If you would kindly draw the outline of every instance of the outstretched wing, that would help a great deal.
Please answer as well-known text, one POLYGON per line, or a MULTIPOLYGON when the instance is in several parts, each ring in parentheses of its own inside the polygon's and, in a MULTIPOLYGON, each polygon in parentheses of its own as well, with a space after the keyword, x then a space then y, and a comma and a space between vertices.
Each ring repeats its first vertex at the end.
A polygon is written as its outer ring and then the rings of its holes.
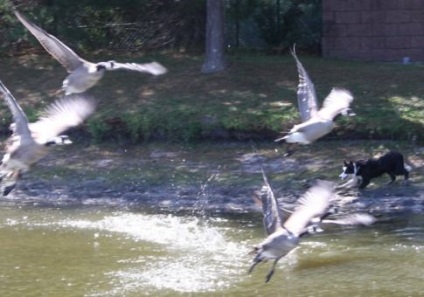
POLYGON ((335 194, 334 186, 332 183, 325 181, 317 181, 311 188, 307 190, 304 194, 298 201, 298 206, 297 208, 284 224, 284 228, 286 229, 295 235, 298 236, 305 232, 306 228, 310 223, 312 219, 321 217, 326 214, 330 204, 331 200, 335 194))
POLYGON ((347 215, 345 216, 340 218, 334 219, 328 219, 322 220, 322 223, 327 224, 349 225, 363 225, 367 226, 373 224, 376 220, 376 218, 368 214, 362 213, 356 213, 354 214, 347 215))
POLYGON ((54 36, 48 33, 28 20, 16 10, 14 12, 16 16, 21 22, 37 39, 47 52, 51 55, 61 64, 65 67, 68 72, 71 72, 81 66, 86 61, 82 59, 73 51, 67 46, 59 40, 54 36))
POLYGON ((299 81, 297 93, 298 105, 299 110, 302 121, 304 122, 316 114, 318 110, 317 98, 314 85, 310 78, 309 78, 308 74, 300 61, 297 56, 295 50, 294 46, 291 53, 296 62, 299 77, 299 81))
POLYGON ((329 95, 325 99, 323 103, 323 107, 318 111, 319 117, 327 119, 334 119, 339 113, 347 114, 349 110, 349 107, 353 100, 353 96, 352 96, 351 92, 345 89, 337 88, 333 88, 329 95))
POLYGON ((268 235, 274 233, 277 229, 282 227, 283 223, 284 216, 281 209, 279 208, 277 200, 275 196, 272 188, 268 181, 267 176, 262 168, 262 173, 264 185, 263 186, 260 197, 261 198, 263 214, 263 221, 265 230, 268 235))
POLYGON ((0 89, 4 96, 6 102, 12 114, 14 122, 13 128, 14 134, 20 137, 20 143, 23 144, 27 142, 32 142, 31 133, 28 127, 28 120, 25 114, 18 103, 14 97, 2 82, 0 80, 0 89))
POLYGON ((38 121, 30 124, 29 127, 33 137, 36 142, 43 144, 50 140, 51 138, 55 137, 69 128, 74 127, 80 124, 94 112, 96 105, 94 99, 86 95, 78 94, 74 95, 68 95, 54 102, 45 109, 38 121))
POLYGON ((149 73, 153 75, 159 75, 163 74, 167 72, 167 69, 159 63, 158 62, 154 62, 142 64, 134 63, 123 63, 113 62, 113 68, 109 68, 112 70, 123 69, 136 71, 141 72, 149 73))

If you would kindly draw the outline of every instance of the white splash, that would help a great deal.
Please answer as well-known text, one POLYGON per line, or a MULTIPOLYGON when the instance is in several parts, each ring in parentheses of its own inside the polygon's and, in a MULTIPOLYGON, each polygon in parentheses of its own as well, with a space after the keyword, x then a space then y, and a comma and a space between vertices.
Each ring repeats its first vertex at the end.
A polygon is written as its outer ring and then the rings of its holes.
POLYGON ((163 251, 162 256, 142 256, 137 259, 130 259, 132 268, 128 268, 128 265, 123 265, 124 269, 107 273, 107 277, 111 279, 115 288, 108 292, 103 292, 104 296, 122 296, 123 291, 132 292, 151 290, 152 291, 165 290, 183 292, 203 292, 220 290, 242 280, 247 274, 245 268, 249 247, 245 244, 232 241, 226 235, 226 229, 205 224, 200 224, 198 219, 191 217, 181 217, 170 215, 153 215, 122 213, 116 213, 96 221, 82 220, 66 220, 58 223, 63 227, 96 230, 96 234, 106 232, 118 233, 129 240, 156 246, 163 251))

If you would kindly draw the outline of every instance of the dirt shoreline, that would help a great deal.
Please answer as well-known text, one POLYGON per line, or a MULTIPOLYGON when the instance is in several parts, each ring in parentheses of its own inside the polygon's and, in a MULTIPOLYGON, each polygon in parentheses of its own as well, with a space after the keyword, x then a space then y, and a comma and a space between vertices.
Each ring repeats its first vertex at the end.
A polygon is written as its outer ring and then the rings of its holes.
MULTIPOLYGON (((323 143, 314 147, 302 148, 292 156, 287 158, 282 156, 282 150, 270 143, 252 149, 252 145, 248 143, 233 143, 211 144, 188 147, 161 145, 136 146, 124 149, 117 146, 108 147, 92 146, 60 149, 53 152, 35 168, 24 176, 23 180, 9 196, 0 199, 3 204, 14 204, 52 207, 71 206, 104 206, 122 208, 139 208, 175 212, 201 212, 218 214, 239 213, 256 213, 261 211, 253 201, 252 193, 262 187, 261 166, 268 174, 280 203, 289 209, 303 191, 305 183, 314 178, 322 178, 334 181, 338 181, 344 151, 352 149, 352 143, 340 142, 337 143, 323 143), (334 146, 339 152, 334 153, 334 146), (332 152, 332 158, 327 157, 332 152)), ((422 212, 424 207, 424 184, 420 177, 423 158, 418 149, 407 145, 401 149, 411 158, 414 168, 409 185, 404 185, 399 181, 387 186, 388 177, 382 176, 364 190, 345 193, 342 204, 345 212, 362 211, 378 214, 403 211, 422 212)), ((356 153, 348 156, 363 155, 363 143, 356 143, 356 153)), ((381 148, 381 143, 375 143, 373 150, 379 146, 382 150, 395 145, 387 143, 381 148)))

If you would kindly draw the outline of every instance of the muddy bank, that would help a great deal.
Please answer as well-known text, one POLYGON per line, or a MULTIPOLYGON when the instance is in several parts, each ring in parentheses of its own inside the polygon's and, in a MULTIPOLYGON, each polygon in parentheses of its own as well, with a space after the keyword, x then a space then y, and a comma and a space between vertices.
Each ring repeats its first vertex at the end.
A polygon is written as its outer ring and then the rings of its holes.
POLYGON ((259 144, 245 143, 220 143, 204 144, 186 147, 159 144, 124 148, 115 146, 111 147, 88 146, 84 147, 69 147, 54 151, 32 171, 25 175, 23 180, 9 196, 1 198, 3 203, 43 206, 69 206, 90 205, 109 206, 121 208, 144 208, 155 210, 219 213, 248 213, 260 211, 252 199, 252 193, 262 187, 261 166, 265 169, 282 205, 289 208, 304 191, 304 186, 310 179, 321 178, 338 181, 342 160, 367 156, 389 149, 396 149, 403 152, 414 168, 409 185, 402 185, 400 181, 387 186, 389 178, 385 176, 378 179, 363 191, 345 191, 342 202, 345 211, 365 211, 373 213, 383 213, 397 211, 422 212, 424 207, 424 184, 421 178, 421 169, 423 160, 420 148, 395 143, 367 142, 324 142, 311 147, 303 147, 291 157, 283 157, 281 148, 272 143, 259 144))

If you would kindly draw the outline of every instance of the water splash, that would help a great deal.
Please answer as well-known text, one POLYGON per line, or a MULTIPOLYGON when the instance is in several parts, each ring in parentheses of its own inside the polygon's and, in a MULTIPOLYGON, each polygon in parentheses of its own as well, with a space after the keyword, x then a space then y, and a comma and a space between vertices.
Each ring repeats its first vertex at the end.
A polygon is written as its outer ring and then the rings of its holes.
POLYGON ((197 195, 197 201, 194 206, 193 215, 198 217, 201 218, 201 223, 207 223, 207 219, 208 219, 206 211, 208 203, 209 203, 210 191, 209 193, 210 183, 211 183, 219 177, 219 172, 215 173, 213 173, 201 186, 199 193, 197 195))
POLYGON ((58 223, 63 227, 86 229, 93 229, 100 233, 107 232, 119 233, 126 239, 155 246, 159 255, 151 256, 141 256, 137 259, 125 260, 131 267, 115 271, 106 274, 113 281, 115 288, 104 294, 108 296, 122 296, 122 291, 142 291, 148 289, 154 291, 166 290, 182 292, 200 292, 221 290, 228 287, 246 277, 245 271, 242 266, 249 249, 242 243, 235 242, 228 238, 225 228, 213 226, 216 222, 211 219, 209 224, 199 224, 199 219, 191 217, 180 217, 172 215, 153 215, 118 213, 93 222, 85 220, 68 220, 58 223))

